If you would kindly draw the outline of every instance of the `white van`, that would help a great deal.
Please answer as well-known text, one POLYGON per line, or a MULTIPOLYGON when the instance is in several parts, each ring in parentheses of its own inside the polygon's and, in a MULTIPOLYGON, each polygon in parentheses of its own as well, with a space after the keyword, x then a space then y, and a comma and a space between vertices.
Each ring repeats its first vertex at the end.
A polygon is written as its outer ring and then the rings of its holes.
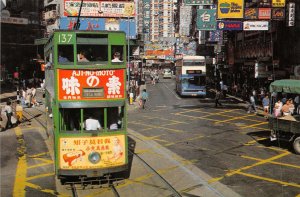
POLYGON ((164 69, 163 72, 163 78, 172 78, 172 73, 171 69, 167 68, 168 69, 164 69))

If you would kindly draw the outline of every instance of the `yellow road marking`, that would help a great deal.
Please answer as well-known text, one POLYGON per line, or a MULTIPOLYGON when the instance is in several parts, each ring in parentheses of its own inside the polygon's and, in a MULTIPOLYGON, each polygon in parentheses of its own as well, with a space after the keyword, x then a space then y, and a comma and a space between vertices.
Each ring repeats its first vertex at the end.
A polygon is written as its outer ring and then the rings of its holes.
POLYGON ((143 116, 144 117, 148 119, 157 119, 169 121, 177 123, 185 124, 189 124, 188 123, 175 120, 162 118, 161 117, 157 117, 143 116))
POLYGON ((263 177, 247 173, 241 172, 237 172, 237 174, 243 175, 249 177, 262 180, 270 182, 277 183, 282 185, 296 187, 300 188, 300 185, 295 183, 291 183, 278 180, 265 177, 263 177))
POLYGON ((261 122, 261 123, 249 125, 241 127, 241 129, 250 128, 254 127, 259 125, 268 124, 268 122, 261 122))
POLYGON ((28 167, 28 169, 35 168, 47 165, 53 164, 53 162, 48 162, 50 163, 44 163, 33 165, 28 167))
POLYGON ((234 120, 242 119, 246 117, 256 116, 254 115, 246 115, 244 116, 234 117, 230 119, 225 120, 217 121, 214 123, 219 123, 228 122, 234 120))
POLYGON ((35 176, 27 177, 26 179, 27 181, 31 180, 45 177, 50 176, 52 176, 56 173, 47 173, 45 174, 40 174, 35 176))
POLYGON ((44 162, 45 163, 53 163, 53 161, 48 159, 42 158, 34 158, 35 160, 39 160, 44 162))
MULTIPOLYGON (((271 161, 269 163, 277 165, 289 167, 296 168, 300 169, 300 166, 299 165, 295 165, 286 163, 271 161)), ((263 161, 263 159, 261 159, 253 157, 247 156, 242 155, 241 157, 247 159, 249 159, 259 161, 263 161)))
POLYGON ((259 138, 248 142, 243 145, 247 146, 252 145, 258 142, 259 141, 265 140, 269 138, 259 138))
POLYGON ((50 153, 48 152, 43 152, 38 154, 32 155, 28 155, 29 158, 32 158, 42 156, 50 153))
MULTIPOLYGON (((168 128, 160 126, 152 126, 151 128, 153 129, 158 128, 171 131, 176 132, 185 132, 182 130, 180 130, 168 128)), ((141 125, 144 126, 149 127, 149 125, 141 123, 134 123, 132 122, 131 124, 141 125)))
POLYGON ((25 143, 23 138, 23 134, 20 128, 18 127, 17 126, 14 130, 18 140, 18 146, 17 150, 19 154, 22 154, 22 156, 17 159, 19 159, 18 161, 15 178, 14 186, 13 197, 25 197, 25 185, 27 173, 27 168, 26 157, 25 148, 26 150, 25 143))
POLYGON ((295 197, 300 197, 300 194, 299 194, 295 197))
POLYGON ((27 186, 34 189, 39 190, 39 191, 51 194, 55 196, 65 197, 69 197, 69 195, 63 194, 59 194, 55 191, 50 189, 44 189, 38 185, 27 182, 26 181, 26 186, 27 186))
POLYGON ((241 168, 234 170, 232 170, 227 173, 223 176, 214 178, 210 180, 209 179, 209 183, 212 183, 220 180, 226 177, 227 177, 237 174, 243 170, 247 170, 254 167, 265 164, 265 163, 269 163, 274 160, 278 159, 287 155, 292 154, 288 152, 285 152, 283 153, 270 158, 263 160, 260 161, 251 165, 245 166, 241 168))

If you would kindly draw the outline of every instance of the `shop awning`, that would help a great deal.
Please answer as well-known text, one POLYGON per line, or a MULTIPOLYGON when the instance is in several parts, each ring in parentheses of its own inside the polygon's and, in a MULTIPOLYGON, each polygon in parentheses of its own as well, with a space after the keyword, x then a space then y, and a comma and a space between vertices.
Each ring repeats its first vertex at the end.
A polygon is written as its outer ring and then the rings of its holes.
POLYGON ((282 92, 287 93, 300 94, 300 80, 294 80, 289 79, 285 80, 277 80, 271 83, 270 86, 270 92, 282 92))

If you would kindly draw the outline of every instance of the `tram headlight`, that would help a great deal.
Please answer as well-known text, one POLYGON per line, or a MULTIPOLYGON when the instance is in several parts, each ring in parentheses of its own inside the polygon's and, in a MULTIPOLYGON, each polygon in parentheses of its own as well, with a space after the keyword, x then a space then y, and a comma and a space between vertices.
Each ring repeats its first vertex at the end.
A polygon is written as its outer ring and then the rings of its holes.
POLYGON ((101 159, 101 155, 97 152, 91 152, 88 157, 89 161, 94 164, 95 164, 99 163, 101 159))

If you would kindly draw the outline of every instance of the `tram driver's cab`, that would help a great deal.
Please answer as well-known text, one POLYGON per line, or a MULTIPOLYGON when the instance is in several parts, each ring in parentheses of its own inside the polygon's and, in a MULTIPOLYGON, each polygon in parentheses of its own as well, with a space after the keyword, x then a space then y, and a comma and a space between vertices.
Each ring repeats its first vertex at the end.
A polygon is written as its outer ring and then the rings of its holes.
POLYGON ((123 126, 124 119, 123 121, 124 115, 124 106, 120 107, 108 107, 78 108, 60 108, 60 131, 63 132, 108 132, 117 131, 123 129, 124 125, 123 126), (97 126, 97 129, 89 129, 92 127, 87 127, 86 122, 87 119, 93 119, 99 123, 100 127, 97 126))

